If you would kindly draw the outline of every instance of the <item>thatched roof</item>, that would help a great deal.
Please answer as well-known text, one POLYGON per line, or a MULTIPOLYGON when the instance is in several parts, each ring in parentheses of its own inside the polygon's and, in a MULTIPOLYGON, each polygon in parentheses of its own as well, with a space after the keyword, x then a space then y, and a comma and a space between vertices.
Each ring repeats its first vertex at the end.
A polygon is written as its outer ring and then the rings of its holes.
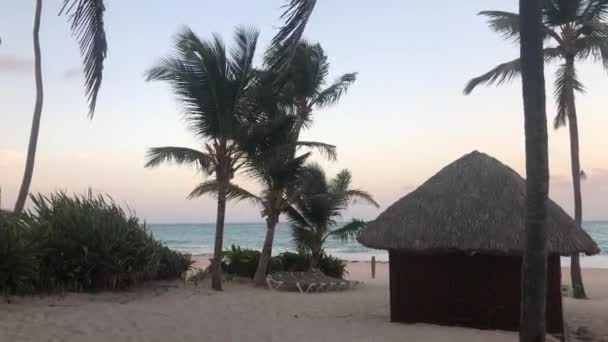
MULTIPOLYGON (((486 154, 475 151, 448 165, 421 186, 396 202, 369 224, 357 239, 364 245, 372 248, 404 251, 411 253, 438 253, 459 252, 493 254, 522 255, 525 227, 525 180, 512 169, 486 154)), ((564 255, 580 252, 590 255, 599 253, 598 245, 554 202, 549 200, 547 218, 547 240, 549 253, 564 255)))

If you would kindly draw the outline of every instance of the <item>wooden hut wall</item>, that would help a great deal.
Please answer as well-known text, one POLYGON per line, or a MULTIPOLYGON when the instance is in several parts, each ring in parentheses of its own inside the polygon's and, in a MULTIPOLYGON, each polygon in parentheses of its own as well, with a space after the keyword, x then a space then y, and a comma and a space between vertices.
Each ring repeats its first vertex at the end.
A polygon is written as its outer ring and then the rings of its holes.
MULTIPOLYGON (((391 322, 424 323, 457 326, 463 326, 481 329, 517 330, 519 321, 521 274, 521 257, 493 256, 482 255, 468 256, 463 254, 435 255, 420 255, 402 254, 390 251, 390 262, 391 322)), ((562 312, 559 257, 550 257, 548 281, 547 328, 550 333, 561 333, 563 329, 563 317, 562 312)))

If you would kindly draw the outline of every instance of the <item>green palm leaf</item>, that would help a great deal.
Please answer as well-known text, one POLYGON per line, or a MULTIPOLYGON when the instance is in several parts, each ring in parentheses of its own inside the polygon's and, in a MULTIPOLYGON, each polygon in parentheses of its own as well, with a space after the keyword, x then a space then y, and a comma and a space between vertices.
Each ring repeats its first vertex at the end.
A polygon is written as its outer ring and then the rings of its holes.
POLYGON ((312 12, 316 4, 316 0, 289 0, 285 6, 285 10, 281 16, 281 19, 285 20, 285 24, 281 27, 279 31, 272 40, 271 44, 278 52, 272 55, 271 59, 267 60, 267 64, 273 69, 284 69, 289 63, 304 32, 306 26, 312 14, 312 12))
POLYGON ((332 231, 329 235, 343 242, 343 243, 347 242, 351 239, 356 239, 359 234, 366 226, 366 222, 361 220, 353 219, 353 220, 340 228, 332 231))
POLYGON ((85 79, 85 91, 88 99, 89 109, 89 118, 93 117, 96 106, 98 94, 102 83, 104 63, 107 53, 107 43, 104 25, 104 16, 105 8, 103 0, 64 0, 59 14, 66 14, 70 23, 72 32, 77 39, 80 47, 80 51, 83 59, 83 68, 85 79))
POLYGON ((153 168, 158 166, 163 163, 173 163, 179 165, 199 167, 202 171, 208 174, 212 172, 214 163, 212 157, 208 154, 189 148, 168 146, 166 147, 157 147, 149 149, 146 156, 146 161, 145 168, 153 168))

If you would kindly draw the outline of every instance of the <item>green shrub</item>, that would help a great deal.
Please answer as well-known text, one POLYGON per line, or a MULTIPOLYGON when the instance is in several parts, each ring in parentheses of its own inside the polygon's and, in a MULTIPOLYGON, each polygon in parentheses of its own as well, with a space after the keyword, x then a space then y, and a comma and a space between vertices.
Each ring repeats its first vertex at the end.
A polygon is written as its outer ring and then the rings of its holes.
POLYGON ((193 262, 190 254, 185 254, 174 251, 165 246, 161 246, 159 249, 161 254, 158 272, 157 273, 156 279, 168 280, 182 278, 191 269, 193 262))
POLYGON ((243 249, 238 246, 232 245, 231 248, 224 251, 221 265, 224 273, 236 275, 243 277, 253 278, 258 264, 261 252, 249 249, 243 249))
POLYGON ((33 291, 35 287, 38 270, 38 263, 36 257, 36 247, 33 243, 30 230, 23 220, 17 218, 10 213, 0 210, 0 292, 5 295, 20 294, 28 293, 33 291))
POLYGON ((283 271, 294 272, 301 272, 309 270, 310 266, 310 255, 303 253, 299 253, 285 252, 280 254, 276 257, 279 261, 283 271))
POLYGON ((325 275, 333 277, 342 279, 347 272, 346 269, 346 265, 347 265, 345 261, 331 255, 323 254, 320 259, 319 264, 320 269, 325 275))
POLYGON ((190 256, 172 252, 153 239, 147 230, 132 213, 128 214, 109 197, 100 195, 68 196, 62 192, 48 196, 32 196, 33 208, 28 214, 35 241, 39 242, 40 263, 39 267, 41 289, 50 290, 59 288, 69 290, 108 290, 123 289, 145 280, 175 278, 184 273, 190 266, 190 256))
MULTIPOLYGON (((241 247, 232 245, 230 249, 224 251, 222 263, 222 268, 225 273, 244 277, 253 278, 259 261, 260 253, 259 251, 248 249, 242 249, 241 247)), ((269 272, 285 271, 292 272, 302 272, 310 270, 310 255, 305 253, 284 252, 270 259, 269 272)), ((346 263, 340 259, 332 256, 323 254, 319 263, 321 272, 329 276, 341 278, 346 274, 346 263)))

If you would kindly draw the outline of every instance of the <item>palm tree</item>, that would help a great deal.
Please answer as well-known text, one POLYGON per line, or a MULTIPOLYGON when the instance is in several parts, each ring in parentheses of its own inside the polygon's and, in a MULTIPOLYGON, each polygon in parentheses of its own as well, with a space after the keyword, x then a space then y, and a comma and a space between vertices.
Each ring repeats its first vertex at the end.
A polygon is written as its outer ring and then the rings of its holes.
POLYGON ((361 190, 351 188, 352 176, 349 170, 342 170, 332 179, 328 180, 324 171, 320 165, 314 164, 305 165, 297 183, 297 197, 293 204, 287 209, 286 213, 291 223, 293 241, 299 250, 311 253, 311 268, 317 269, 323 250, 323 246, 326 240, 331 237, 345 242, 356 237, 365 226, 365 222, 355 219, 339 228, 334 229, 338 224, 337 220, 341 217, 342 211, 346 210, 349 205, 359 200, 366 202, 376 207, 380 207, 370 194, 361 190))
POLYGON ((287 113, 278 103, 278 96, 273 96, 274 84, 274 79, 267 79, 260 87, 256 102, 256 108, 251 116, 249 123, 250 130, 245 142, 240 142, 246 151, 247 167, 248 173, 260 182, 262 189, 260 196, 251 196, 262 208, 261 214, 266 221, 267 229, 261 254, 254 278, 255 284, 263 286, 272 252, 274 237, 279 218, 295 200, 297 194, 296 183, 299 175, 311 152, 297 154, 297 150, 302 147, 319 149, 331 159, 335 159, 335 147, 324 143, 305 141, 299 141, 298 136, 294 134, 298 121, 296 116, 287 113))
MULTIPOLYGON (((59 14, 67 15, 73 33, 78 40, 83 59, 85 82, 85 90, 87 95, 89 107, 89 117, 92 118, 95 110, 98 94, 102 81, 104 61, 106 57, 107 45, 103 17, 105 9, 103 0, 63 0, 63 5, 59 14)), ((34 49, 36 96, 33 118, 23 179, 20 188, 14 210, 15 214, 19 215, 23 210, 29 191, 33 175, 43 104, 42 62, 39 36, 42 7, 42 0, 36 0, 33 35, 34 49)))
MULTIPOLYGON (((585 89, 578 79, 575 67, 575 60, 585 60, 592 57, 597 61, 601 61, 608 70, 608 24, 604 21, 608 11, 608 1, 590 0, 565 1, 552 0, 545 2, 542 27, 544 39, 554 42, 554 46, 545 47, 543 51, 546 63, 561 59, 561 64, 555 75, 555 96, 558 110, 554 123, 556 129, 568 123, 570 131, 571 165, 574 193, 575 221, 582 228, 581 171, 580 163, 578 130, 575 100, 575 92, 581 92, 585 89)), ((509 81, 521 73, 521 62, 519 58, 500 65, 485 74, 471 80, 464 89, 468 95, 477 85, 494 83, 501 84, 509 81)), ((518 14, 496 11, 485 11, 480 13, 489 18, 490 27, 507 38, 518 38, 520 26, 518 14)), ((579 254, 574 254, 571 259, 571 275, 575 298, 586 298, 580 267, 579 254)))
POLYGON ((152 148, 148 153, 146 167, 156 166, 163 162, 173 162, 183 165, 195 165, 206 175, 213 175, 214 179, 203 182, 192 191, 190 198, 209 194, 217 197, 217 215, 214 254, 212 265, 212 288, 221 291, 221 262, 226 201, 232 199, 242 199, 248 193, 231 182, 235 174, 243 164, 243 153, 237 141, 242 131, 242 125, 240 117, 246 113, 248 93, 256 82, 257 74, 252 64, 259 34, 255 29, 237 29, 235 35, 235 45, 229 57, 220 36, 215 35, 211 41, 202 41, 188 27, 176 37, 176 54, 164 59, 146 73, 147 80, 158 80, 168 82, 184 109, 185 116, 191 130, 197 138, 207 141, 202 151, 185 148, 173 147, 152 148))
MULTIPOLYGON (((274 231, 280 215, 291 204, 293 194, 287 194, 292 189, 300 168, 304 163, 307 155, 297 157, 297 148, 304 146, 317 148, 326 153, 330 159, 335 158, 335 152, 333 146, 315 142, 303 142, 298 140, 301 130, 311 127, 313 110, 336 104, 356 78, 356 73, 345 74, 325 89, 329 65, 326 55, 319 44, 309 44, 305 42, 299 42, 287 65, 278 70, 269 64, 262 77, 256 98, 253 102, 257 103, 255 124, 272 126, 282 122, 285 128, 279 135, 274 135, 272 139, 257 145, 258 149, 249 155, 254 176, 261 181, 266 191, 263 214, 267 220, 267 232, 261 256, 254 280, 258 285, 263 285, 272 250, 274 231), (276 158, 269 166, 267 155, 276 158), (283 168, 290 169, 289 173, 283 171, 283 168), (276 148, 281 150, 278 154, 276 148)), ((276 60, 288 47, 284 45, 279 47, 271 46, 266 55, 266 61, 276 60)))
POLYGON ((547 272, 546 221, 546 205, 548 198, 549 179, 547 126, 544 69, 542 16, 543 0, 520 0, 520 46, 522 85, 524 109, 526 165, 526 232, 522 265, 522 293, 519 337, 521 342, 544 342, 546 338, 546 304, 547 272))

